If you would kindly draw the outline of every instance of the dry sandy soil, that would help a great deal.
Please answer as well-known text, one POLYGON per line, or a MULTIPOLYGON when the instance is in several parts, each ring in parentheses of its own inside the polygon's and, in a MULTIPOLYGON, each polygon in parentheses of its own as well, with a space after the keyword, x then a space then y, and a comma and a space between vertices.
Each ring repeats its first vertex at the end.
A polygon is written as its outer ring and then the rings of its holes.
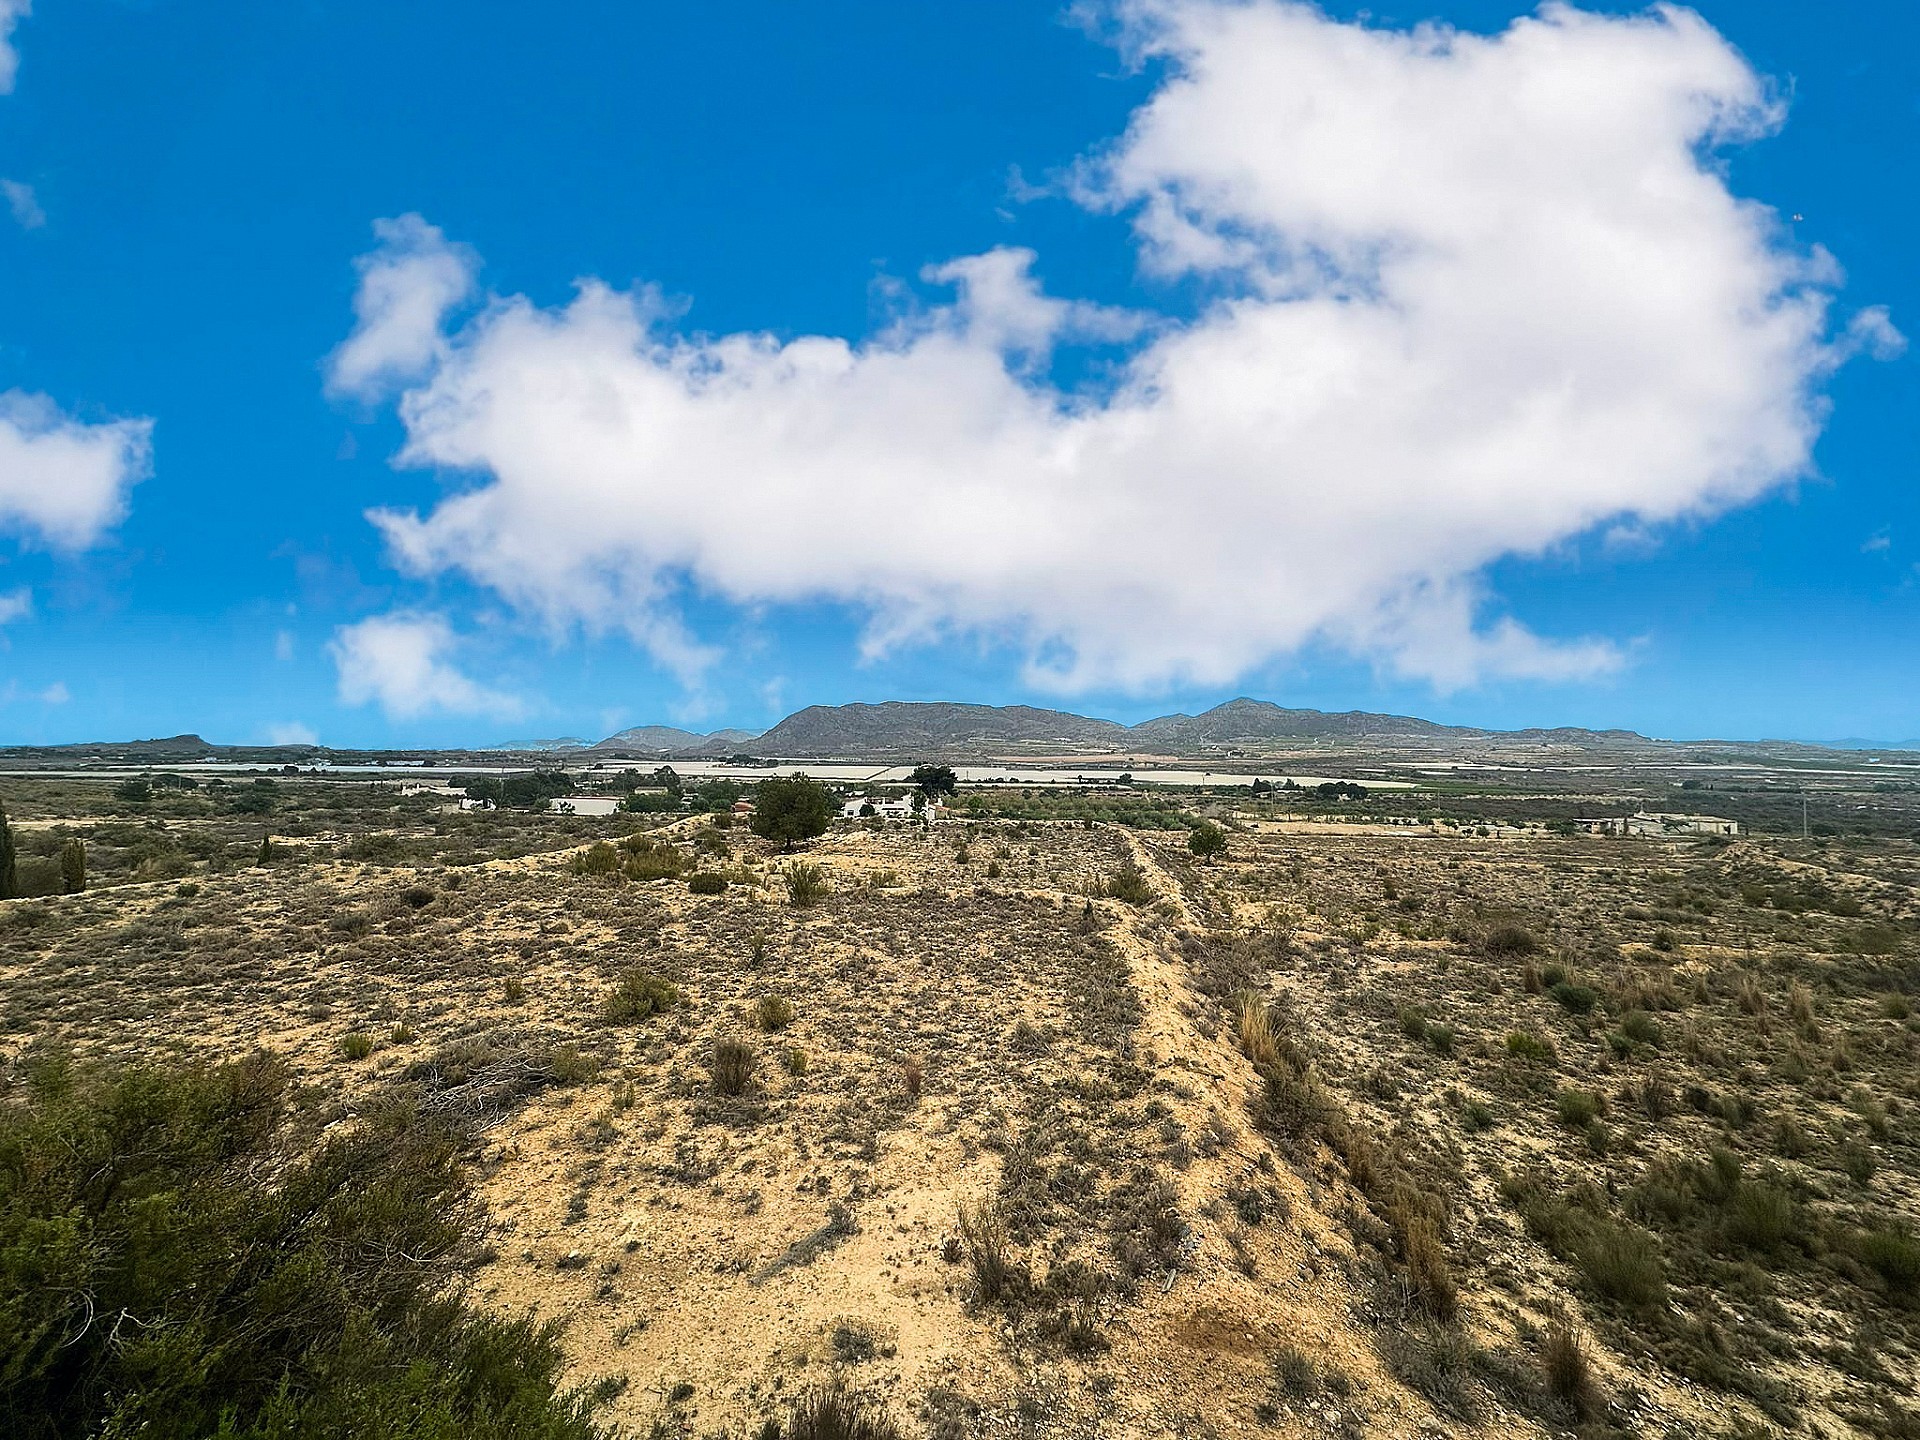
POLYGON ((1597 840, 1473 840, 1412 831, 1237 832, 1222 864, 1194 864, 1181 836, 1038 824, 840 830, 807 848, 830 889, 805 909, 789 903, 780 855, 731 831, 725 894, 578 872, 573 850, 449 869, 321 862, 17 904, 0 934, 0 1050, 58 1039, 97 1053, 281 1051, 300 1071, 309 1107, 335 1125, 396 1084, 475 1123, 474 1168, 495 1220, 494 1257, 472 1280, 488 1303, 563 1318, 577 1378, 626 1377, 605 1415, 636 1434, 750 1436, 788 1397, 832 1380, 881 1401, 910 1434, 1046 1436, 1534 1434, 1912 1434, 1917 1328, 1911 1279, 1868 1243, 1918 1215, 1912 856, 1597 840), (1594 1259, 1611 1226, 1648 1240, 1658 1272, 1651 1294, 1594 1259), (624 977, 673 987, 660 1013, 610 1020, 604 1007, 624 977), (1588 1389, 1556 1388, 1543 1354, 1555 1329, 1586 1356, 1588 1389), (1430 1219, 1438 1260, 1416 1255, 1430 1219))

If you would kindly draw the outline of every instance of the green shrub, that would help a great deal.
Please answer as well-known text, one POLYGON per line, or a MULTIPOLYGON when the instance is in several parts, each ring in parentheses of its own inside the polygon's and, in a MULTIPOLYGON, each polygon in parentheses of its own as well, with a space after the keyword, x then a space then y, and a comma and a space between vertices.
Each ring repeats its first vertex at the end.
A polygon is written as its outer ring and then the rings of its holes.
POLYGON ((1536 953, 1541 946, 1537 938, 1530 930, 1518 925, 1508 924, 1492 928, 1485 937, 1483 947, 1490 956, 1518 958, 1536 953))
POLYGON ((1764 1181, 1747 1180, 1741 1182, 1727 1203, 1724 1225, 1727 1240, 1734 1249, 1770 1253, 1778 1250, 1801 1226, 1800 1208, 1788 1191, 1764 1181))
POLYGON ((825 872, 818 864, 808 862, 795 862, 786 869, 785 879, 790 901, 797 908, 808 908, 820 902, 830 892, 825 872))
POLYGON ((1858 1139, 1849 1141, 1840 1148, 1840 1156, 1842 1167, 1854 1184, 1863 1188, 1870 1184, 1877 1171, 1877 1160, 1871 1147, 1858 1139))
POLYGON ((1508 1033, 1505 1039, 1505 1048, 1511 1057, 1530 1064, 1553 1064, 1557 1058, 1557 1052, 1551 1041, 1527 1031, 1516 1030, 1508 1033))
POLYGON ((624 971, 602 1004, 602 1017, 610 1023, 635 1023, 672 1008, 680 1002, 680 993, 672 983, 638 968, 624 971))
POLYGON ((718 895, 728 890, 729 882, 726 876, 715 872, 698 872, 689 877, 688 886, 691 893, 699 895, 718 895))
POLYGON ((1272 1354, 1269 1359, 1275 1381, 1283 1393, 1291 1400, 1298 1401, 1313 1398, 1319 1389, 1320 1378, 1317 1366, 1312 1358, 1296 1347, 1288 1344, 1272 1354))
POLYGON ((755 1021, 762 1030, 771 1033, 784 1029, 791 1023, 794 1017, 793 1007, 785 998, 775 995, 768 995, 760 998, 754 1009, 755 1021))
POLYGON ((598 1077, 601 1066, 597 1058, 580 1050, 577 1046, 569 1044, 557 1047, 547 1056, 547 1069, 550 1079, 556 1084, 567 1086, 589 1083, 598 1077))
POLYGON ((1634 1044, 1657 1048, 1663 1043, 1663 1032, 1658 1022, 1645 1010, 1632 1010, 1622 1017, 1619 1032, 1634 1044))
POLYGON ((371 1035, 361 1032, 354 1032, 343 1036, 340 1042, 341 1053, 349 1061, 360 1061, 370 1056, 374 1049, 376 1043, 371 1035))
POLYGON ((627 879, 637 882, 679 878, 689 867, 689 859, 671 843, 657 840, 644 833, 637 833, 622 840, 622 848, 627 852, 622 866, 627 879))
POLYGON ((30 1440, 112 1434, 155 1440, 275 1440, 298 1436, 474 1437, 478 1440, 593 1440, 589 1396, 556 1390, 565 1362, 554 1328, 469 1307, 456 1282, 479 1257, 485 1219, 458 1163, 466 1137, 406 1106, 374 1105, 316 1145, 288 1133, 289 1071, 264 1052, 230 1064, 108 1070, 43 1055, 26 1067, 26 1081, 0 1109, 0 1433, 30 1440))
POLYGON ((974 1274, 978 1298, 989 1303, 1004 1299, 1018 1299, 1031 1288, 1031 1277, 1025 1265, 1017 1261, 1011 1252, 1005 1219, 998 1201, 990 1198, 976 1207, 962 1205, 958 1219, 959 1237, 974 1274))
POLYGON ((1129 860, 1116 869, 1104 882, 1104 895, 1130 905, 1141 906, 1148 904, 1153 898, 1153 891, 1146 877, 1136 864, 1129 860))
POLYGON ((1575 1263, 1591 1285, 1604 1297, 1635 1309, 1647 1309, 1656 1305, 1665 1294, 1664 1267, 1654 1237, 1635 1227, 1596 1219, 1574 1248, 1575 1263))
POLYGON ((1858 1239, 1857 1248, 1860 1260, 1880 1275, 1894 1294, 1909 1300, 1920 1297, 1920 1238, 1904 1227, 1890 1226, 1863 1233, 1858 1239))
POLYGON ((835 812, 834 802, 825 787, 803 773, 787 778, 772 777, 759 783, 755 796, 755 810, 748 824, 755 834, 781 845, 784 850, 790 850, 795 843, 825 833, 835 812))
POLYGON ((1569 1013, 1586 1014, 1592 1010, 1599 997, 1596 991, 1589 987, 1566 980, 1550 986, 1548 993, 1569 1013))
POLYGON ((1600 1097, 1591 1092, 1564 1086, 1558 1092, 1556 1098, 1556 1110, 1561 1123, 1576 1129, 1585 1129, 1601 1115, 1603 1108, 1600 1097))
POLYGON ((1596 1368, 1585 1340, 1564 1316, 1556 1316, 1542 1337, 1539 1354, 1543 1382, 1548 1393, 1563 1404, 1577 1421, 1586 1421, 1595 1417, 1604 1407, 1596 1368))
POLYGON ((1455 1327, 1426 1324, 1413 1329, 1385 1332, 1378 1341, 1381 1354, 1391 1372, 1410 1388, 1424 1396, 1440 1412, 1469 1425, 1477 1425, 1482 1417, 1473 1381, 1479 1349, 1463 1331, 1455 1327))
POLYGON ((813 1393, 797 1402, 789 1412, 784 1426, 772 1419, 762 1428, 761 1434, 784 1440, 905 1440, 904 1434, 879 1405, 836 1387, 813 1393))
POLYGON ((623 864, 620 854, 612 844, 602 841, 594 844, 584 851, 573 856, 568 867, 576 874, 591 876, 610 876, 620 873, 623 864))
POLYGON ((1227 835, 1220 826, 1207 821, 1202 821, 1195 825, 1189 836, 1188 845, 1191 853, 1212 864, 1227 851, 1227 835))
POLYGON ((709 1074, 715 1093, 727 1096, 738 1096, 744 1094, 752 1083, 756 1066, 756 1058, 752 1047, 742 1039, 723 1037, 715 1041, 709 1056, 709 1074))

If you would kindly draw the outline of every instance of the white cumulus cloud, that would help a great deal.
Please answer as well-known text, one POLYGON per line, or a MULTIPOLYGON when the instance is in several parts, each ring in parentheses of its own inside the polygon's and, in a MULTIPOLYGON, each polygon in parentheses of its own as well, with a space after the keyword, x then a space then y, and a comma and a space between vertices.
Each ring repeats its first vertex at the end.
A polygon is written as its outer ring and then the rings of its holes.
POLYGON ((16 223, 24 229, 36 229, 46 225, 46 216, 31 185, 8 178, 0 178, 0 197, 4 199, 16 223))
POLYGON ((267 728, 267 743, 276 746, 317 745, 317 735, 310 726, 297 721, 270 724, 267 728))
POLYGON ((380 247, 359 261, 360 280, 354 303, 356 325, 349 337, 329 358, 326 378, 331 392, 371 399, 427 373, 447 352, 441 328, 445 314, 472 293, 477 262, 464 247, 448 243, 441 231, 415 214, 375 222, 374 231, 380 247))
POLYGON ((686 335, 653 295, 588 281, 559 309, 501 296, 449 333, 444 317, 472 288, 474 260, 416 217, 382 223, 382 247, 363 260, 357 329, 334 359, 334 387, 357 393, 404 375, 405 463, 467 471, 473 482, 428 512, 375 513, 400 564, 421 575, 459 571, 554 624, 624 629, 690 678, 713 658, 677 617, 686 588, 741 605, 837 600, 867 613, 869 650, 966 632, 1020 648, 1031 682, 1061 689, 1219 684, 1307 644, 1332 645, 1449 686, 1496 674, 1568 679, 1617 667, 1622 651, 1604 638, 1550 642, 1490 606, 1482 574, 1503 556, 1536 556, 1601 527, 1648 527, 1736 507, 1808 473, 1822 415, 1821 382, 1848 352, 1898 343, 1877 311, 1836 339, 1828 317, 1838 266, 1794 247, 1771 211, 1731 193, 1714 151, 1778 127, 1781 106, 1736 51, 1692 11, 1668 7, 1625 19, 1551 5, 1496 35, 1347 24, 1285 0, 1133 0, 1112 10, 1129 51, 1166 62, 1166 79, 1112 145, 1082 162, 1072 188, 1080 203, 1131 217, 1146 271, 1200 283, 1213 298, 1189 318, 1126 315, 1044 294, 1030 252, 1002 249, 931 268, 923 278, 955 293, 859 344, 829 336, 686 335), (1096 393, 1055 389, 1043 363, 1055 346, 1131 338, 1113 385, 1096 393))
MULTIPOLYGON (((48 397, 15 389, 0 394, 0 527, 38 532, 39 538, 59 548, 76 549, 90 545, 123 516, 129 488, 150 469, 152 420, 128 419, 89 423, 70 418, 48 397)), ((11 92, 19 61, 11 36, 18 21, 31 12, 31 0, 0 0, 0 93, 11 92)), ((10 179, 0 179, 0 192, 18 225, 31 229, 45 224, 45 217, 30 185, 10 179)))
POLYGON ((337 668, 339 697, 352 706, 375 703, 392 716, 409 719, 435 710, 513 716, 523 709, 515 698, 477 683, 459 669, 450 656, 458 644, 448 621, 441 615, 398 613, 369 618, 338 629, 328 646, 337 668))
POLYGON ((0 93, 10 93, 14 85, 18 68, 18 54, 12 42, 12 34, 19 20, 31 13, 31 0, 0 0, 0 93))
POLYGON ((61 548, 81 548, 93 543, 124 514, 128 489, 149 472, 152 420, 138 419, 85 423, 65 415, 48 397, 15 390, 0 394, 0 525, 37 532, 45 541, 61 548))

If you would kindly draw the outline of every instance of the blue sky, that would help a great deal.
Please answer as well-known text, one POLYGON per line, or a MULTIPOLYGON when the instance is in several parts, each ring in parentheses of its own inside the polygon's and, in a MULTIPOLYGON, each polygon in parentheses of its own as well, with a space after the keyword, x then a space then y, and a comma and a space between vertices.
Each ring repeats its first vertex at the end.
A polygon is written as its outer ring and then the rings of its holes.
MULTIPOLYGON (((1137 456, 1123 484, 1091 462, 1069 493, 1096 529, 1109 496, 1135 532, 1178 534, 1179 571, 1130 589, 1101 571, 1140 563, 1124 537, 1050 566, 955 514, 954 448, 1036 465, 1071 411, 1118 406, 1133 357, 1253 294, 1278 311, 1300 297, 1267 272, 1150 262, 1141 214, 1235 166, 1230 104, 1201 98, 1156 143, 1115 150, 1130 121, 1200 54, 1021 0, 930 6, 404 4, 203 5, 42 0, 13 29, 18 78, 0 102, 0 164, 17 220, 0 219, 0 390, 45 397, 76 430, 151 419, 148 472, 82 544, 50 534, 46 495, 20 501, 0 542, 0 737, 15 744, 181 732, 237 743, 306 734, 334 744, 465 743, 663 722, 761 727, 801 704, 894 698, 1052 704, 1130 721, 1248 693, 1293 705, 1400 710, 1463 723, 1620 725, 1670 735, 1920 738, 1920 362, 1885 327, 1920 328, 1920 14, 1902 0, 1819 7, 1755 0, 1699 8, 1786 108, 1775 133, 1718 147, 1703 173, 1779 214, 1767 256, 1832 252, 1823 337, 1781 343, 1818 434, 1804 479, 1789 458, 1735 486, 1709 462, 1623 441, 1622 464, 1664 467, 1662 489, 1590 474, 1561 499, 1555 464, 1494 501, 1464 478, 1450 500, 1387 443, 1350 457, 1420 497, 1418 531, 1456 533, 1441 555, 1417 535, 1382 543, 1354 597, 1327 599, 1346 571, 1314 571, 1328 539, 1382 533, 1402 506, 1344 513, 1337 479, 1294 508, 1263 509, 1318 443, 1232 413, 1250 438, 1200 479, 1175 483, 1137 456), (889 417, 878 380, 847 399, 869 411, 816 442, 819 395, 763 376, 717 425, 677 390, 660 413, 688 434, 641 474, 617 423, 579 466, 565 427, 529 451, 538 394, 488 420, 403 419, 402 406, 499 392, 535 352, 488 321, 512 300, 573 348, 542 354, 548 378, 592 364, 574 284, 658 287, 657 336, 840 337, 860 347, 908 326, 957 337, 951 374, 923 360, 936 394, 993 351, 1021 394, 1045 393, 1056 417, 1008 435, 970 408, 889 417), (357 285, 424 255, 450 257, 464 287, 420 336, 356 325, 357 285), (1027 349, 1028 291, 996 310, 925 268, 1014 248, 1063 307, 1027 349), (1207 526, 1170 523, 1183 494, 1239 532, 1251 517, 1281 516, 1259 548, 1213 552, 1207 526), (505 508, 483 535, 441 519, 446 496, 494 491, 505 508), (424 537, 410 560, 368 511, 417 512, 424 537), (339 368, 350 335, 370 332, 380 365, 366 383, 339 368), (377 242, 375 220, 422 216, 413 242, 377 242), (730 442, 762 421, 787 439, 764 453, 730 442), (844 494, 835 476, 871 458, 875 475, 844 494)), ((1501 405, 1499 350, 1440 351, 1391 370, 1347 417, 1398 414, 1402 388, 1443 360, 1461 412, 1501 405)), ((1779 450, 1765 369, 1694 451, 1779 450)), ((1372 10, 1373 36, 1428 19, 1494 35, 1528 7, 1459 2, 1372 10)), ((1245 406, 1324 377, 1311 350, 1249 357, 1245 406)), ((1286 48, 1271 54, 1273 91, 1349 79, 1286 48)), ((1445 194, 1394 215, 1418 236, 1467 234, 1445 194)), ((1441 128, 1473 109, 1500 71, 1443 88, 1441 128)), ((1495 177, 1480 209, 1530 214, 1525 182, 1495 177)), ((1725 240, 1723 216, 1665 276, 1676 287, 1725 240)), ((1166 423, 1165 454, 1204 450, 1215 432, 1166 423)), ((1679 319, 1658 353, 1724 342, 1679 319)), ((1303 166, 1327 168, 1343 139, 1302 135, 1303 166)), ((1315 46, 1360 7, 1334 5, 1304 40, 1315 46)), ((616 358, 586 388, 653 375, 616 358)), ((1606 77, 1608 31, 1591 35, 1592 74, 1606 77)), ((1239 222, 1196 210, 1214 240, 1239 222)), ((1605 413, 1577 436, 1618 433, 1605 413)), ((1646 422, 1684 431, 1692 411, 1646 422)))

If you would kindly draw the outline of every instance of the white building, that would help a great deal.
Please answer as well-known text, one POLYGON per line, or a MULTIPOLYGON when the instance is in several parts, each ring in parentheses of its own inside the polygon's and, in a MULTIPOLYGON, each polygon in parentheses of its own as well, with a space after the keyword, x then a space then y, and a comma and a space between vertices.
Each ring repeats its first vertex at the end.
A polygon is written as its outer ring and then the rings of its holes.
POLYGON ((915 817, 916 812, 908 795, 887 798, 873 797, 854 797, 844 802, 841 808, 841 817, 850 819, 865 818, 876 818, 892 820, 908 820, 915 817))
POLYGON ((588 816, 611 816, 618 811, 620 802, 617 798, 600 796, 555 797, 549 801, 549 812, 558 814, 588 816))
POLYGON ((947 819, 950 813, 947 807, 938 801, 925 802, 917 807, 914 803, 916 796, 910 793, 889 798, 867 797, 854 797, 843 802, 840 813, 845 819, 873 818, 902 821, 919 819, 934 823, 947 819))

